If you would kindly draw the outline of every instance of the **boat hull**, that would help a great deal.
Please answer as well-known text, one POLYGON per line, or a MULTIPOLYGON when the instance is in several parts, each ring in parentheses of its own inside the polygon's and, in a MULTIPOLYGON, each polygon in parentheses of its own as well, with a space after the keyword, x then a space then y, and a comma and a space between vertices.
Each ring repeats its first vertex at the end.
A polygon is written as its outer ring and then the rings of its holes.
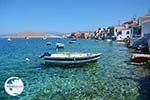
POLYGON ((64 46, 56 46, 56 48, 64 48, 64 46))
POLYGON ((46 63, 53 64, 77 64, 86 63, 95 62, 100 58, 100 54, 90 57, 74 58, 75 57, 69 58, 58 58, 48 57, 44 57, 44 59, 43 59, 46 63))

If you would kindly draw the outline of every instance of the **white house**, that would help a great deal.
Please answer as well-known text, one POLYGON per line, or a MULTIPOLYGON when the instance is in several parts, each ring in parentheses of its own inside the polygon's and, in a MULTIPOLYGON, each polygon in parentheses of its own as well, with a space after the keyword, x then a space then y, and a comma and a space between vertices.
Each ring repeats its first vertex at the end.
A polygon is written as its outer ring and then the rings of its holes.
POLYGON ((148 42, 148 48, 150 53, 150 14, 148 14, 144 16, 140 18, 140 23, 142 28, 141 33, 142 31, 142 36, 146 39, 143 39, 143 42, 146 46, 148 42))
POLYGON ((111 36, 117 37, 117 35, 120 31, 121 33, 121 30, 125 28, 124 26, 120 25, 114 25, 116 26, 112 26, 108 27, 109 33, 113 35, 111 36))
POLYGON ((139 34, 132 34, 131 45, 131 46, 135 48, 139 46, 139 45, 148 46, 148 35, 150 32, 150 14, 146 14, 148 15, 145 15, 139 18, 139 25, 141 28, 141 32, 133 32, 136 33, 141 33, 139 34))
POLYGON ((120 33, 117 34, 117 36, 116 40, 121 41, 122 41, 127 38, 130 38, 131 36, 131 29, 129 28, 127 29, 122 29, 120 33))
POLYGON ((148 15, 144 15, 144 16, 139 18, 139 25, 141 25, 141 29, 143 30, 141 30, 143 37, 145 33, 146 34, 150 33, 150 14, 146 14, 148 15))

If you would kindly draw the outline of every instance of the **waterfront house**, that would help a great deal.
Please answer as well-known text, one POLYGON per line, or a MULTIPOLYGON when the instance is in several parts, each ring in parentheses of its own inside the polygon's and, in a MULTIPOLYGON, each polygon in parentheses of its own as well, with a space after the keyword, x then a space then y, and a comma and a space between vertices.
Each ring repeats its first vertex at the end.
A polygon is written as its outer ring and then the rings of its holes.
POLYGON ((86 39, 90 37, 90 34, 88 32, 84 32, 80 34, 82 35, 79 37, 86 39))
POLYGON ((77 32, 73 32, 72 34, 71 32, 71 37, 76 38, 80 38, 81 37, 81 33, 77 32))
POLYGON ((115 33, 115 37, 117 34, 116 40, 122 41, 128 38, 131 38, 133 29, 131 28, 134 26, 138 25, 138 20, 134 19, 123 23, 122 26, 117 27, 119 26, 115 27, 114 33, 115 33), (116 31, 117 32, 115 32, 115 31, 116 31))
POLYGON ((108 34, 107 35, 108 31, 106 28, 98 28, 94 33, 94 35, 96 39, 101 39, 99 38, 103 39, 107 38, 108 34))
POLYGON ((128 38, 131 38, 131 28, 127 28, 129 29, 122 29, 121 32, 118 33, 116 39, 118 41, 123 41, 128 38))
POLYGON ((141 41, 140 41, 142 37, 141 30, 141 26, 137 25, 135 26, 133 26, 130 28, 131 30, 130 43, 128 44, 130 47, 137 48, 141 43, 141 41))
POLYGON ((150 33, 150 14, 147 14, 141 17, 140 18, 139 20, 141 27, 142 30, 141 31, 143 38, 143 40, 144 44, 148 46, 149 50, 150 50, 149 40, 150 42, 149 38, 150 39, 149 37, 150 33))
POLYGON ((141 30, 142 28, 141 33, 142 31, 142 36, 147 35, 148 35, 149 32, 150 34, 150 14, 146 14, 148 15, 145 15, 139 18, 139 25, 141 25, 141 30))
POLYGON ((70 37, 77 38, 81 38, 86 39, 90 37, 90 33, 88 32, 81 32, 83 33, 79 32, 75 32, 71 33, 70 37))
POLYGON ((112 36, 113 38, 117 40, 122 41, 127 38, 131 38, 132 37, 132 33, 133 29, 132 28, 133 26, 137 26, 138 24, 138 20, 135 19, 125 22, 121 25, 119 25, 111 26, 107 28, 108 32, 108 34, 112 36))
POLYGON ((139 25, 138 24, 138 20, 134 19, 123 23, 123 26, 127 29, 132 27, 133 26, 139 25))
POLYGON ((121 25, 114 25, 116 26, 112 26, 108 27, 109 33, 110 34, 114 37, 117 37, 118 33, 121 32, 122 29, 125 29, 125 27, 121 25))
POLYGON ((130 44, 133 48, 136 48, 140 45, 149 47, 148 46, 148 33, 150 33, 150 14, 146 14, 148 15, 145 15, 139 18, 139 26, 134 26, 132 30, 132 35, 131 39, 130 44))
POLYGON ((103 28, 99 28, 93 33, 95 34, 91 35, 91 38, 98 39, 100 39, 102 36, 102 32, 105 30, 103 28))

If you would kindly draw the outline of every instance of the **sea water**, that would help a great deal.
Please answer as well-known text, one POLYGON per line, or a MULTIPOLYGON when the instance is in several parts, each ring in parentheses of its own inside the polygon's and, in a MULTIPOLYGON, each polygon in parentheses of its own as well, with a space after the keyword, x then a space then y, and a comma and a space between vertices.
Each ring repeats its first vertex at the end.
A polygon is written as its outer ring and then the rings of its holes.
POLYGON ((101 41, 89 39, 78 39, 75 44, 69 44, 70 39, 45 39, 47 40, 39 39, 12 39, 12 41, 7 41, 7 39, 0 39, 0 100, 17 100, 15 99, 24 100, 44 100, 42 99, 49 100, 47 99, 60 100, 64 99, 71 100, 75 99, 78 100, 82 100, 80 99, 89 100, 93 99, 98 100, 132 100, 149 99, 146 88, 144 85, 147 80, 149 80, 150 71, 149 67, 143 66, 136 66, 130 64, 130 57, 133 52, 134 51, 127 48, 126 44, 122 43, 114 42, 101 41), (43 61, 38 58, 45 52, 49 52, 53 53, 58 52, 98 52, 102 53, 102 55, 98 62, 80 66, 78 67, 74 67, 48 66, 44 65, 43 61), (24 88, 23 93, 15 97, 10 96, 6 93, 4 88, 4 84, 7 79, 12 76, 19 77, 24 83, 24 88), (60 42, 65 44, 65 48, 60 50, 56 50, 56 42, 60 42), (52 45, 48 46, 47 47, 46 43, 51 41, 52 45))

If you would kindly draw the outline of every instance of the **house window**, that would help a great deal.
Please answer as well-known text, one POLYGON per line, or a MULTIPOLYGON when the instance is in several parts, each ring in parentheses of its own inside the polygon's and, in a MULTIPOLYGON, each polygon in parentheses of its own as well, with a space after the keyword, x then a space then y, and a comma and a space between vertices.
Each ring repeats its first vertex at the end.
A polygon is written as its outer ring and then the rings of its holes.
POLYGON ((127 31, 126 34, 129 35, 129 31, 127 31))
POLYGON ((116 29, 115 31, 117 32, 119 30, 116 29))
POLYGON ((117 36, 122 34, 123 33, 119 32, 118 31, 117 36))

